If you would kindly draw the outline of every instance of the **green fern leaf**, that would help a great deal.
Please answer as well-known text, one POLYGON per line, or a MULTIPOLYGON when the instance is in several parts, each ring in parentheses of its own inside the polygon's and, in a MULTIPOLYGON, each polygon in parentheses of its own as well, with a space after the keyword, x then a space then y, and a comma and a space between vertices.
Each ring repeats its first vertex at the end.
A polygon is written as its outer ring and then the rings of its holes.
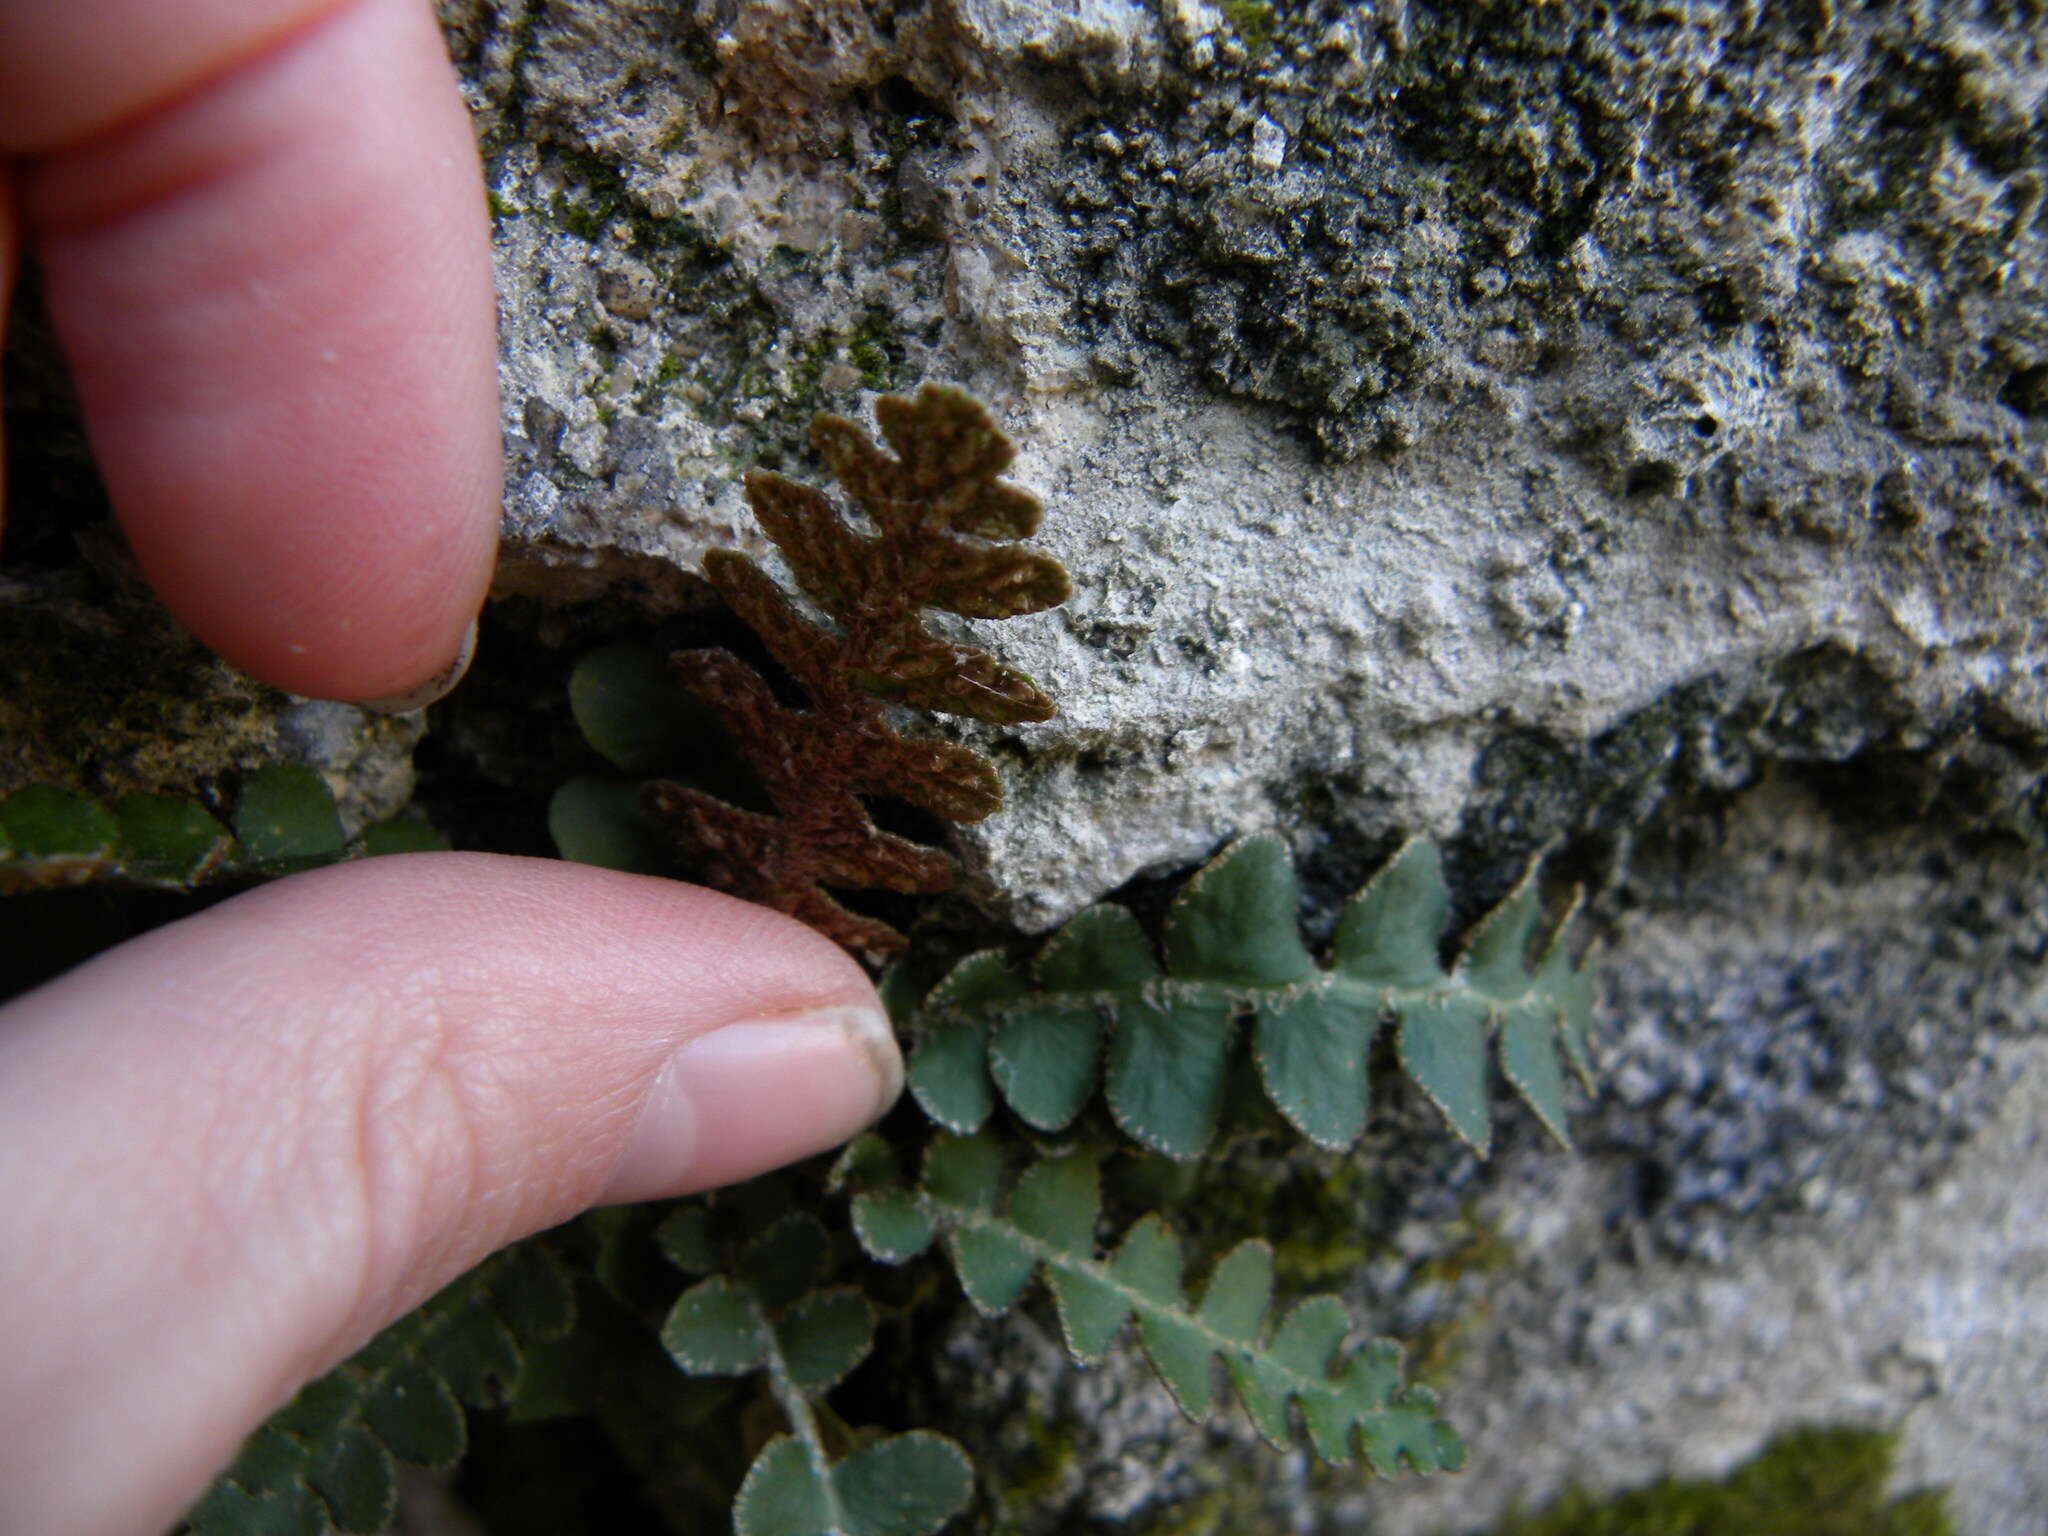
POLYGON ((1259 988, 1291 985, 1314 978, 1317 970, 1297 931, 1299 895, 1287 846, 1276 835, 1264 834, 1244 840, 1189 878, 1169 912, 1166 931, 1168 970, 1176 976, 1202 976, 1230 985, 1259 988))
MULTIPOLYGON (((1359 1452, 1376 1472, 1390 1475, 1403 1460, 1419 1471, 1452 1470, 1463 1463, 1463 1447, 1426 1390, 1400 1385, 1398 1347, 1382 1340, 1346 1349, 1350 1323, 1340 1303, 1327 1297, 1305 1301, 1267 1334, 1273 1282, 1272 1253, 1259 1241, 1241 1244, 1218 1263, 1199 1303, 1191 1304, 1184 1293, 1178 1240, 1157 1215, 1140 1220, 1108 1261, 1095 1257, 1100 1201, 1096 1163, 1086 1151, 1036 1163, 1002 1199, 1001 1153, 987 1136, 956 1137, 941 1133, 928 1150, 922 1184, 914 1191, 869 1192, 856 1198, 856 1231, 861 1230, 860 1207, 907 1196, 921 1207, 933 1232, 944 1233, 964 1289, 979 1310, 995 1313, 1015 1304, 1035 1275, 1044 1274, 1070 1350, 1080 1362, 1098 1361, 1134 1315, 1144 1351, 1183 1410, 1198 1418, 1212 1408, 1211 1360, 1220 1357, 1257 1428, 1276 1448, 1290 1445, 1289 1405, 1299 1406, 1310 1442, 1324 1460, 1341 1464, 1359 1452)), ((875 1256, 895 1263, 905 1254, 872 1250, 875 1256)))
POLYGON ((868 1299, 856 1288, 844 1287, 811 1293, 789 1309, 778 1324, 778 1340, 792 1380, 800 1391, 813 1396, 824 1394, 858 1366, 872 1347, 875 1317, 868 1299))
POLYGON ((424 820, 400 818, 365 828, 357 848, 344 839, 334 800, 318 774, 298 763, 273 763, 242 780, 234 835, 195 798, 144 792, 126 794, 109 809, 92 796, 49 785, 32 785, 0 800, 0 894, 92 883, 180 891, 222 878, 270 877, 343 859, 358 851, 369 855, 449 846, 424 820))
POLYGON ((1589 963, 1574 966, 1563 937, 1576 910, 1576 903, 1559 927, 1536 971, 1537 990, 1556 1000, 1559 1012, 1558 1041, 1574 1071, 1589 1092, 1593 1088, 1589 1044, 1594 1028, 1593 972, 1589 963))
POLYGON ((1007 1101, 1028 1124, 1042 1130, 1058 1130, 1073 1121, 1094 1088, 1105 1014, 1094 994, 1135 987, 1159 973, 1149 946, 1134 917, 1123 907, 1099 906, 1082 913, 1047 944, 1036 965, 1040 984, 1050 993, 1079 1000, 1031 1002, 1012 1011, 996 1025, 989 1046, 989 1071, 1007 1101))
POLYGON ((572 715, 585 741, 609 762, 626 773, 643 777, 666 773, 701 756, 713 720, 703 706, 676 688, 664 652, 651 646, 619 641, 582 655, 570 674, 568 693, 572 715))
POLYGON ((1467 938, 1453 974, 1474 991, 1497 998, 1512 999, 1523 995, 1531 980, 1526 956, 1540 916, 1540 905, 1533 865, 1509 895, 1476 924, 1467 938))
POLYGON ((1488 1010, 1485 1002, 1467 995, 1442 994, 1420 998, 1401 1011, 1397 1039, 1401 1067, 1443 1115, 1452 1129, 1483 1157, 1490 1148, 1491 1123, 1487 1091, 1485 1045, 1488 1010))
POLYGON ((865 1250, 887 1263, 900 1263, 927 1249, 936 1234, 931 1221, 913 1195, 900 1189, 880 1192, 862 1192, 853 1201, 854 1233, 865 1250))
POLYGON ((776 1311, 809 1293, 824 1278, 830 1259, 830 1238, 819 1221, 806 1212, 792 1212, 778 1218, 748 1245, 739 1257, 738 1278, 746 1284, 761 1306, 776 1311))
MULTIPOLYGON (((662 1343, 681 1369, 692 1375, 735 1375, 764 1370, 775 1398, 796 1433, 773 1439, 750 1468, 733 1510, 737 1536, 931 1536, 964 1505, 971 1492, 971 1470, 963 1451, 942 1436, 919 1432, 884 1440, 835 1464, 827 1454, 810 1400, 828 1391, 864 1360, 874 1345, 875 1312, 865 1296, 853 1287, 816 1288, 830 1261, 830 1238, 814 1216, 798 1211, 781 1216, 739 1253, 736 1273, 716 1275, 687 1289, 674 1305, 662 1330, 662 1343)), ((694 1255, 695 1235, 676 1232, 663 1237, 664 1247, 680 1242, 694 1255)))
POLYGON ((368 1431, 395 1456, 435 1470, 451 1467, 463 1454, 467 1438, 464 1414, 451 1389, 438 1375, 421 1365, 407 1363, 389 1371, 363 1399, 363 1422, 368 1431))
POLYGON ((1107 1097, 1112 1114, 1120 1128, 1141 1143, 1180 1160, 1195 1157, 1204 1149, 1216 1125, 1223 1101, 1234 1012, 1229 998, 1213 988, 1170 991, 1162 989, 1121 1000, 1116 1004, 1107 1062, 1107 1097))
POLYGON ((1450 896, 1438 851, 1428 842, 1411 839, 1343 909, 1332 945, 1332 964, 1339 973, 1364 985, 1420 991, 1441 984, 1444 974, 1438 956, 1438 942, 1449 912, 1450 896))
POLYGON ((1261 1076, 1290 1120, 1313 1142, 1325 1148, 1349 1147, 1365 1129, 1369 1087, 1367 1061, 1373 1029, 1362 1027, 1356 1007, 1347 1000, 1318 990, 1277 998, 1258 1012, 1253 1045, 1261 1076))
POLYGON ((47 785, 31 785, 0 801, 0 830, 4 830, 11 856, 24 859, 90 859, 108 856, 119 843, 119 828, 104 808, 93 798, 47 785))
POLYGON ((986 1046, 981 1015, 1027 995, 1026 984, 995 951, 984 951, 964 958, 936 987, 930 997, 943 1012, 943 1021, 927 1035, 908 1075, 913 1095, 935 1121, 962 1134, 979 1128, 994 1106, 984 1061, 986 1046))
POLYGON ((662 1344, 685 1372, 694 1375, 739 1375, 759 1368, 766 1359, 767 1341, 757 1302, 745 1286, 725 1276, 714 1276, 687 1290, 674 1305, 662 1330, 662 1344))
POLYGON ((1328 969, 1316 965, 1297 930, 1298 889, 1284 842, 1266 833, 1235 844, 1189 881, 1167 914, 1163 975, 1132 915, 1117 907, 1095 907, 1075 918, 1040 952, 1029 982, 993 953, 972 957, 929 994, 914 1020, 913 1090, 932 1118, 956 1134, 980 1130, 999 1095, 1029 1126, 1051 1133, 1072 1125, 1100 1076, 1111 1117, 1132 1140, 1180 1160, 1198 1156, 1214 1134, 1225 1096, 1237 1019, 1251 1016, 1250 1047, 1268 1098, 1304 1136, 1328 1149, 1351 1146, 1366 1126, 1370 1047, 1384 1020, 1395 1022, 1399 1064, 1457 1134, 1482 1156, 1490 1149, 1489 1057, 1554 1138, 1567 1145, 1564 1064, 1590 1086, 1591 986, 1563 945, 1563 924, 1534 969, 1527 957, 1542 911, 1533 871, 1473 929, 1456 966, 1447 972, 1438 954, 1449 903, 1439 855, 1428 843, 1411 842, 1348 904, 1336 928, 1328 969))
MULTIPOLYGON (((238 1536, 329 1536, 336 1528, 329 1520, 329 1504, 316 1491, 302 1482, 254 1494, 233 1483, 217 1483, 189 1516, 190 1529, 198 1536, 213 1532, 234 1532, 238 1536)), ((377 1530, 377 1525, 343 1526, 345 1530, 377 1530)))
POLYGON ((227 830, 197 801, 175 796, 138 793, 125 796, 113 807, 127 870, 138 877, 189 886, 227 858, 235 843, 227 830))
POLYGON ((574 776, 558 786, 551 796, 547 812, 548 831, 559 856, 564 860, 631 873, 652 873, 662 869, 667 855, 642 809, 639 786, 633 782, 587 774, 574 776))
POLYGON ((192 1536, 371 1536, 388 1526, 395 1508, 395 1459, 440 1469, 459 1459, 468 1438, 461 1406, 500 1407, 516 1388, 526 1350, 565 1335, 575 1320, 568 1276, 543 1245, 529 1242, 495 1256, 389 1329, 332 1373, 310 1384, 249 1439, 235 1461, 186 1517, 192 1536))
POLYGON ((234 820, 236 835, 252 863, 280 868, 299 868, 339 858, 347 845, 332 797, 317 772, 301 763, 274 763, 252 772, 243 782, 234 820))
POLYGON ((114 864, 121 833, 115 820, 95 798, 46 785, 30 785, 0 800, 0 893, 72 885, 96 878, 114 864))
POLYGON ((805 1444, 786 1435, 773 1440, 751 1467, 734 1508, 736 1536, 933 1536, 964 1506, 972 1492, 972 1468, 956 1443, 930 1432, 915 1431, 886 1439, 821 1472, 805 1444))

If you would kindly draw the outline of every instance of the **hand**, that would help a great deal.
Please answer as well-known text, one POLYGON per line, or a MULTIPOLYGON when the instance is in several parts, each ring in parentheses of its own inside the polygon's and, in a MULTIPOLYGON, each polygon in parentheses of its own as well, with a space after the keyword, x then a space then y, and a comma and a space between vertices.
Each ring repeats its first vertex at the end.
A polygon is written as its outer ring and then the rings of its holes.
MULTIPOLYGON (((254 1425, 311 1377, 497 1246, 599 1203, 674 1194, 736 1179, 837 1143, 885 1109, 901 1081, 896 1048, 866 977, 840 952, 795 922, 700 889, 549 862, 450 854, 390 857, 279 881, 127 945, 0 1010, 0 1532, 132 1536, 169 1524, 254 1425)), ((346 699, 420 700, 457 674, 492 562, 499 479, 491 287, 483 196, 467 122, 425 0, 6 0, 0 7, 0 158, 1 312, 19 238, 33 239, 101 464, 134 553, 172 610, 232 662, 295 692, 346 699)))

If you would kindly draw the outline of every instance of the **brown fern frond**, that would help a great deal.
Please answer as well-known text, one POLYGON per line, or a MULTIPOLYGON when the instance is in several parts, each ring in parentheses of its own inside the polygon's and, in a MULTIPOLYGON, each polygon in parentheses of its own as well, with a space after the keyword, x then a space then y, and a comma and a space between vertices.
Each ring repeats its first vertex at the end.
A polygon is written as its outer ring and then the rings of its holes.
POLYGON ((809 709, 784 707, 753 668, 724 649, 678 653, 670 663, 681 680, 716 711, 766 788, 775 816, 745 810, 665 780, 645 787, 645 808, 706 864, 711 882, 805 920, 848 948, 878 960, 902 947, 900 933, 842 907, 823 886, 927 893, 949 886, 952 866, 943 854, 878 829, 858 796, 889 793, 950 821, 975 822, 1001 806, 1001 785, 985 757, 956 743, 901 737, 883 718, 880 699, 1001 724, 1047 719, 1055 706, 1027 677, 981 649, 932 634, 921 616, 926 608, 987 620, 1056 607, 1071 591, 1065 571, 1055 560, 1009 543, 1035 530, 1041 510, 1032 495, 1000 479, 1015 450, 979 404, 959 389, 927 385, 913 398, 883 397, 875 411, 890 453, 843 417, 821 416, 811 439, 874 532, 862 532, 820 490, 772 473, 747 476, 748 503, 787 561, 801 589, 832 621, 831 628, 811 622, 774 580, 744 556, 716 550, 705 558, 705 574, 809 699, 809 709))
MULTIPOLYGON (((1035 531, 1041 510, 1031 494, 998 478, 1014 457, 1014 447, 975 400, 958 389, 927 385, 914 398, 884 397, 875 410, 893 457, 843 416, 820 416, 810 439, 875 531, 872 537, 853 528, 824 493, 779 475, 757 471, 747 476, 748 499, 764 529, 783 552, 801 589, 838 625, 836 631, 811 629, 795 644, 828 655, 830 667, 862 690, 923 708, 1004 724, 1049 719, 1055 707, 1027 678, 981 650, 942 639, 927 630, 920 612, 931 608, 972 618, 1001 619, 1058 606, 1072 591, 1063 567, 1049 557, 1005 544, 1035 531)), ((743 557, 723 553, 707 560, 706 574, 744 614, 743 557)), ((777 650, 777 659, 798 676, 823 657, 790 657, 777 650)))

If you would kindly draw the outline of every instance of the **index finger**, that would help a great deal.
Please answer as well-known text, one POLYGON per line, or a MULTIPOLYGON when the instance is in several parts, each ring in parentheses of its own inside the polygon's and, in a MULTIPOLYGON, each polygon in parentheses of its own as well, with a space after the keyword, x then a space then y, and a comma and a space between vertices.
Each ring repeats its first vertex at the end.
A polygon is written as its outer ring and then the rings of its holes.
POLYGON ((0 20, 0 151, 24 156, 20 205, 103 471, 132 549, 169 607, 223 657, 278 685, 315 696, 385 700, 430 684, 457 659, 489 581, 500 492, 493 297, 484 196, 468 122, 432 14, 422 0, 181 0, 9 0, 0 20))

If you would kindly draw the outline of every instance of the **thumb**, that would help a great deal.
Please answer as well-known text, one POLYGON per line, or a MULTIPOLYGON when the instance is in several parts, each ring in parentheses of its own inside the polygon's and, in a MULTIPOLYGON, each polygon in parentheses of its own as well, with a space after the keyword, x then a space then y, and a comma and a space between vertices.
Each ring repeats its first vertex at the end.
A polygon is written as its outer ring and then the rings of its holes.
POLYGON ((692 887, 545 861, 437 853, 383 858, 283 880, 126 945, 0 1010, 0 1186, 10 1196, 0 1252, 0 1529, 61 1536, 158 1530, 175 1517, 254 1425, 297 1387, 495 1248, 598 1203, 680 1193, 747 1176, 848 1139, 889 1105, 902 1077, 893 1038, 863 972, 827 941, 783 916, 692 887))

